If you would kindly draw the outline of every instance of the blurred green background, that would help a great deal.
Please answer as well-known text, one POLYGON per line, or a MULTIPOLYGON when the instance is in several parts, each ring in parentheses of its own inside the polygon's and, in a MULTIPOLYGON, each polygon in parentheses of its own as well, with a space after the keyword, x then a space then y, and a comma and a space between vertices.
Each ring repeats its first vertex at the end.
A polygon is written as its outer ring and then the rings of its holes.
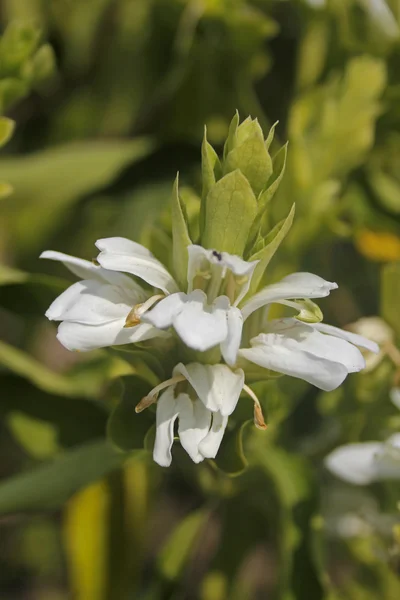
MULTIPOLYGON (((177 447, 171 469, 159 469, 143 446, 145 431, 139 431, 132 407, 151 385, 140 358, 129 364, 121 353, 94 352, 84 356, 69 353, 56 340, 54 326, 46 321, 44 312, 69 279, 57 264, 42 264, 37 255, 49 248, 92 259, 96 238, 123 235, 150 246, 162 258, 170 245, 170 218, 168 207, 173 179, 179 168, 184 195, 196 214, 200 181, 200 147, 205 123, 209 141, 220 150, 235 110, 258 118, 265 131, 277 121, 276 148, 289 139, 287 170, 271 209, 271 227, 296 203, 296 219, 290 233, 268 269, 271 281, 294 270, 309 270, 339 283, 339 290, 321 302, 327 321, 343 327, 365 316, 382 316, 391 328, 394 348, 400 337, 400 5, 395 0, 4 0, 0 4, 0 113, 5 116, 0 125, 0 259, 0 598, 6 600, 267 600, 394 600, 400 597, 399 482, 382 482, 362 489, 339 481, 327 472, 322 461, 333 448, 344 443, 385 438, 400 428, 400 416, 389 400, 389 391, 399 380, 400 366, 386 355, 373 370, 351 376, 339 390, 327 394, 291 378, 273 380, 257 387, 269 422, 268 431, 228 436, 218 464, 193 465, 177 447), (127 454, 113 452, 106 442, 106 419, 121 397, 121 378, 133 433, 127 454)), ((249 416, 245 406, 236 426, 249 416)))

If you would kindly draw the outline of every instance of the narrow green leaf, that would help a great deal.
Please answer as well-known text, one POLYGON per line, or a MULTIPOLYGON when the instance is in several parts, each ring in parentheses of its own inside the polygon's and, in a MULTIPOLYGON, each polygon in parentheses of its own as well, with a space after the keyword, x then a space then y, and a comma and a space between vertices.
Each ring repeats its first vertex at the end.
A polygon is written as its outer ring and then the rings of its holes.
POLYGON ((15 127, 15 122, 7 117, 1 116, 0 119, 0 147, 4 146, 8 142, 12 135, 14 131, 15 127))
POLYGON ((162 549, 158 559, 158 565, 161 572, 168 580, 175 580, 179 578, 185 566, 189 559, 199 535, 209 515, 208 511, 203 510, 199 510, 193 512, 181 521, 177 527, 173 532, 162 549))
POLYGON ((28 472, 17 475, 5 481, 0 484, 0 514, 4 515, 17 513, 57 509, 77 491, 90 483, 99 479, 109 472, 119 467, 126 460, 126 455, 118 452, 102 439, 79 446, 65 453, 51 462, 41 465, 28 472))
POLYGON ((177 173, 173 188, 172 199, 172 226, 173 248, 173 261, 174 273, 178 282, 182 289, 186 289, 187 283, 187 275, 188 253, 187 248, 192 242, 189 235, 185 207, 179 195, 179 177, 177 173))
POLYGON ((256 292, 265 271, 269 263, 272 258, 290 229, 292 224, 295 212, 295 205, 293 205, 287 217, 278 224, 274 229, 274 237, 264 248, 252 255, 249 259, 251 261, 256 260, 260 261, 256 267, 253 275, 249 292, 249 295, 254 294, 256 292))
POLYGON ((234 147, 236 143, 236 139, 237 131, 240 118, 237 110, 230 124, 227 138, 224 146, 223 157, 225 161, 228 154, 234 147))
POLYGON ((257 202, 249 183, 240 171, 236 170, 226 175, 213 186, 206 199, 206 212, 205 229, 201 241, 203 246, 207 248, 214 248, 220 251, 224 251, 241 256, 243 253, 251 226, 257 213, 257 202))
POLYGON ((4 157, 0 164, 0 178, 9 182, 16 189, 11 199, 2 202, 4 224, 11 239, 15 240, 14 254, 38 252, 43 248, 43 241, 54 226, 59 224, 65 211, 87 194, 98 190, 112 182, 127 165, 144 158, 154 146, 148 139, 137 139, 132 141, 111 141, 77 142, 25 156, 11 157, 4 157))
POLYGON ((261 129, 256 134, 249 137, 241 144, 236 146, 227 156, 224 166, 224 172, 227 173, 239 169, 249 182, 256 196, 260 194, 265 187, 272 173, 272 161, 267 149, 266 149, 261 129))
POLYGON ((275 130, 279 122, 280 121, 276 121, 272 126, 265 141, 265 146, 268 151, 274 138, 275 130))
POLYGON ((259 199, 259 208, 263 207, 263 211, 264 210, 276 192, 280 184, 284 174, 286 166, 288 143, 286 143, 277 153, 274 157, 272 161, 273 169, 273 174, 270 181, 268 186, 259 199))
POLYGON ((202 148, 202 197, 200 213, 200 235, 203 233, 205 224, 206 200, 208 194, 212 187, 222 175, 222 171, 220 161, 214 149, 208 142, 206 136, 207 132, 205 127, 202 148))
POLYGON ((32 59, 32 68, 33 82, 35 83, 43 81, 51 77, 55 70, 56 64, 56 60, 54 52, 52 47, 48 44, 44 44, 35 54, 32 59))
MULTIPOLYGON (((88 376, 83 372, 80 374, 66 376, 52 371, 26 353, 12 346, 0 341, 0 364, 13 372, 26 379, 43 391, 61 396, 86 396, 90 397, 98 391, 100 383, 99 373, 97 373, 95 385, 93 389, 93 377, 88 376)), ((102 364, 102 371, 110 380, 119 375, 127 375, 133 373, 133 368, 127 363, 121 359, 114 358, 110 364, 109 357, 106 357, 109 365, 102 364)))

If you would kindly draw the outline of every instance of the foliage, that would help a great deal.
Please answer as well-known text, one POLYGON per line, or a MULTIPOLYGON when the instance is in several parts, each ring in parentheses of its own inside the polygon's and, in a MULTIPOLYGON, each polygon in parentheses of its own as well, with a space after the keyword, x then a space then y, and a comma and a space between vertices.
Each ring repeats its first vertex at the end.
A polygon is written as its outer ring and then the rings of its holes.
POLYGON ((0 53, 0 181, 0 349, 0 473, 0 528, 0 595, 17 599, 27 595, 92 600, 143 598, 314 600, 390 600, 399 596, 398 482, 384 481, 361 489, 336 479, 324 469, 323 458, 340 443, 385 439, 400 428, 400 419, 389 399, 390 388, 400 384, 400 236, 399 123, 400 16, 395 1, 219 0, 3 0, 0 53), (47 247, 91 259, 93 240, 119 234, 150 246, 158 258, 171 253, 181 261, 179 279, 187 272, 182 249, 188 239, 202 238, 210 248, 229 222, 238 224, 235 240, 223 238, 224 249, 260 261, 254 286, 297 270, 316 272, 340 284, 337 294, 323 301, 324 311, 336 325, 346 326, 364 316, 381 315, 394 333, 376 368, 350 377, 340 389, 326 394, 290 378, 270 379, 255 386, 268 419, 268 431, 259 432, 245 422, 253 417, 251 404, 241 400, 216 460, 194 466, 176 443, 172 468, 163 471, 151 462, 154 413, 134 414, 134 404, 165 376, 163 363, 174 358, 121 349, 81 356, 63 350, 43 315, 51 300, 68 285, 55 264, 42 264, 36 257, 47 247), (239 190, 247 202, 242 214, 232 201, 232 190, 239 190), (220 213, 216 230, 208 215, 217 196, 220 213), (235 112, 253 117, 238 127, 235 112), (265 145, 255 118, 270 133, 265 145), (170 209, 172 183, 179 168, 181 185, 174 187, 170 209), (254 151, 263 153, 259 163, 252 161, 254 151))

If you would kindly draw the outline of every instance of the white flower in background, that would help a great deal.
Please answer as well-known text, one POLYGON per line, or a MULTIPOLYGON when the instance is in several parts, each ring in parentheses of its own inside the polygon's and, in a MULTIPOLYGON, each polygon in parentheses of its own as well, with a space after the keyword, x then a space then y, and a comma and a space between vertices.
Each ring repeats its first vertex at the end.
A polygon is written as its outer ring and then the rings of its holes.
POLYGON ((364 354, 366 364, 365 371, 370 371, 377 367, 388 352, 392 348, 394 340, 394 332, 384 320, 376 316, 369 317, 363 317, 348 326, 349 330, 357 334, 364 336, 379 345, 379 351, 376 353, 372 353, 367 350, 364 354))
POLYGON ((41 258, 60 261, 72 272, 82 279, 65 290, 50 306, 46 313, 47 319, 61 322, 58 328, 57 337, 63 346, 70 350, 87 351, 108 346, 139 342, 166 334, 145 323, 141 324, 131 309, 139 304, 145 308, 148 301, 148 294, 131 278, 125 275, 107 270, 88 261, 70 256, 59 252, 46 251, 41 254, 41 258))
POLYGON ((174 422, 179 419, 178 432, 181 444, 194 462, 198 463, 207 458, 214 458, 218 452, 227 424, 229 415, 234 411, 243 388, 255 402, 255 424, 261 429, 266 429, 258 399, 244 383, 244 372, 240 369, 231 370, 227 365, 203 365, 199 363, 193 363, 186 365, 180 363, 173 369, 173 377, 154 388, 136 407, 136 412, 140 412, 157 401, 156 426, 156 436, 153 455, 155 461, 162 466, 170 466, 172 459, 171 450, 174 439, 174 422), (158 394, 163 391, 159 399, 158 394))
POLYGON ((264 332, 250 340, 251 347, 239 350, 239 356, 261 367, 302 379, 325 391, 330 391, 338 387, 344 380, 349 373, 361 371, 365 366, 365 360, 358 347, 366 348, 372 352, 378 352, 378 346, 373 342, 356 334, 322 323, 304 323, 294 318, 285 318, 268 321, 264 327, 264 332))
MULTIPOLYGON (((325 460, 326 467, 336 476, 348 482, 358 485, 367 485, 375 481, 387 479, 400 479, 400 433, 395 433, 384 442, 375 442, 375 441, 350 444, 338 447, 327 456, 325 460)), ((390 393, 390 398, 394 405, 400 409, 400 388, 393 388, 390 393)))
POLYGON ((338 477, 348 482, 358 485, 367 485, 375 481, 387 479, 400 479, 400 434, 396 433, 384 442, 369 442, 349 444, 340 447, 336 449, 326 458, 325 463, 328 469, 338 477))

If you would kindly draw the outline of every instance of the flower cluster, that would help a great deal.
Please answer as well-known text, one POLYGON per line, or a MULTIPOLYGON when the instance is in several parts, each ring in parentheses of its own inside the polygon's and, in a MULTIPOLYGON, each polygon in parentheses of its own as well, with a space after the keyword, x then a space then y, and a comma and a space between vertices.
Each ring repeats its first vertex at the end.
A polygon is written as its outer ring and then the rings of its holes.
POLYGON ((178 431, 181 444, 195 463, 216 456, 230 415, 234 411, 243 390, 253 399, 255 424, 261 429, 266 428, 257 396, 244 381, 266 378, 273 372, 300 378, 326 391, 333 390, 341 384, 349 373, 360 371, 366 365, 361 349, 378 352, 376 344, 359 335, 322 323, 322 314, 312 300, 328 296, 338 286, 310 273, 295 273, 269 285, 262 284, 266 267, 290 226, 293 213, 269 234, 264 214, 283 173, 286 148, 273 162, 268 152, 274 129, 265 141, 258 123, 249 119, 240 125, 236 116, 231 126, 222 164, 205 138, 203 146, 203 194, 199 218, 200 238, 194 243, 190 237, 184 205, 175 184, 172 206, 172 241, 173 275, 145 246, 117 236, 96 241, 99 254, 93 263, 53 251, 43 252, 42 257, 63 262, 81 280, 70 287, 53 302, 46 314, 49 319, 60 321, 57 338, 67 349, 83 351, 118 345, 144 343, 156 345, 165 337, 174 348, 178 360, 168 379, 156 386, 137 406, 137 412, 156 402, 157 406, 154 458, 162 467, 170 465, 175 421, 179 419, 178 431), (280 319, 269 319, 269 310, 272 304, 281 304, 295 311, 293 316, 280 319))

